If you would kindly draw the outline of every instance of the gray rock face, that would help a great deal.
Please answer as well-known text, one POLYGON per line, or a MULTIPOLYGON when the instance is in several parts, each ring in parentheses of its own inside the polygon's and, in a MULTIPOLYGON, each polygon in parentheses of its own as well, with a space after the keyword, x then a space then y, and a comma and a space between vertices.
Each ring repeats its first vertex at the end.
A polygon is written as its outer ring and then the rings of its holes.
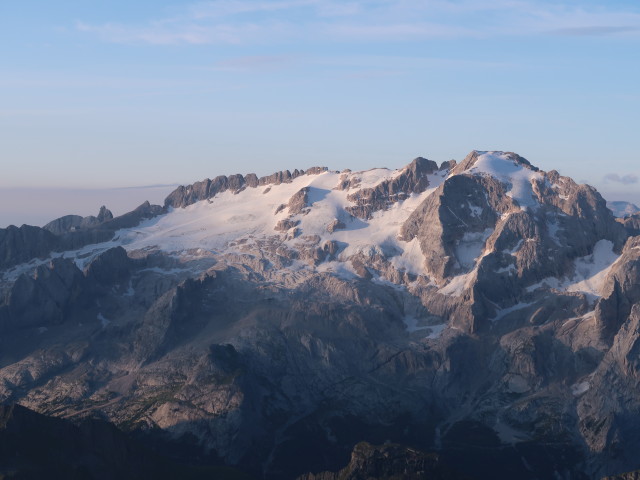
POLYGON ((639 380, 639 365, 640 304, 635 304, 629 316, 616 334, 610 349, 588 380, 588 390, 580 397, 577 410, 579 421, 579 427, 587 445, 594 455, 590 460, 595 470, 601 477, 608 473, 633 470, 637 461, 629 461, 636 454, 635 445, 638 439, 638 419, 636 414, 639 402, 636 394, 639 380))
MULTIPOLYGON (((405 199, 412 193, 420 193, 426 190, 429 185, 428 175, 438 171, 437 163, 418 156, 396 178, 383 181, 374 188, 366 188, 349 195, 348 199, 357 204, 348 209, 349 213, 359 218, 370 218, 373 212, 386 208, 391 204, 405 199)), ((339 186, 344 189, 351 187, 353 182, 339 186)))
POLYGON ((0 329, 4 332, 11 330, 22 329, 33 327, 45 327, 62 322, 71 305, 78 301, 85 288, 83 275, 72 261, 56 258, 47 266, 38 266, 33 276, 24 274, 20 275, 9 291, 4 306, 0 306, 0 310, 4 310, 4 315, 0 314, 0 319, 3 319, 0 329))
POLYGON ((309 195, 310 187, 304 187, 291 197, 287 205, 288 209, 290 215, 294 215, 302 213, 309 205, 309 195))
POLYGON ((276 225, 274 228, 275 230, 284 232, 289 230, 297 226, 299 222, 298 221, 287 218, 286 219, 280 220, 276 225))
POLYGON ((417 237, 425 257, 425 270, 438 285, 445 285, 460 275, 471 275, 466 284, 467 312, 458 316, 459 327, 469 331, 477 331, 487 317, 495 316, 496 307, 510 307, 522 297, 527 288, 546 278, 569 277, 573 275, 573 260, 593 253, 596 244, 602 240, 610 241, 616 251, 620 251, 626 238, 626 233, 607 208, 604 200, 592 187, 577 184, 567 177, 561 177, 554 171, 546 173, 530 165, 528 161, 514 154, 505 155, 522 168, 538 174, 530 183, 531 197, 535 202, 532 207, 523 209, 508 193, 511 184, 493 176, 467 173, 478 163, 478 152, 472 152, 463 162, 455 167, 452 175, 412 213, 401 229, 401 235, 407 242, 417 237))
POLYGON ((36 227, 25 225, 18 228, 12 225, 4 229, 0 229, 0 268, 4 268, 28 261, 34 258, 45 256, 60 244, 60 240, 53 234, 46 230, 36 227))
POLYGON ((628 240, 619 260, 608 275, 602 298, 598 301, 595 312, 597 323, 606 339, 617 332, 622 324, 629 316, 632 306, 640 300, 640 247, 640 237, 633 237, 628 240))
POLYGON ((327 231, 330 233, 336 232, 334 231, 338 230, 345 229, 346 227, 345 223, 338 219, 336 219, 330 223, 327 227, 327 231))
POLYGON ((130 228, 136 226, 141 222, 155 217, 167 212, 164 208, 158 205, 151 205, 147 200, 145 202, 130 212, 102 223, 99 227, 93 230, 102 230, 115 232, 116 230, 124 228, 130 228))
POLYGON ((493 230, 499 217, 514 208, 513 201, 507 197, 501 183, 492 178, 457 175, 449 178, 430 196, 412 214, 402 228, 401 234, 406 241, 418 238, 426 260, 426 270, 430 276, 441 282, 446 278, 469 271, 471 266, 469 259, 463 258, 464 252, 456 253, 456 248, 464 237, 478 237, 477 242, 484 243, 487 236, 484 232, 488 229, 493 230))
POLYGON ((106 251, 89 263, 84 272, 87 278, 99 284, 104 284, 109 285, 115 283, 121 282, 128 279, 132 269, 133 261, 129 258, 125 249, 121 247, 116 247, 106 251))
POLYGON ((633 214, 622 219, 618 219, 621 224, 622 224, 629 235, 634 236, 640 235, 640 214, 633 214))

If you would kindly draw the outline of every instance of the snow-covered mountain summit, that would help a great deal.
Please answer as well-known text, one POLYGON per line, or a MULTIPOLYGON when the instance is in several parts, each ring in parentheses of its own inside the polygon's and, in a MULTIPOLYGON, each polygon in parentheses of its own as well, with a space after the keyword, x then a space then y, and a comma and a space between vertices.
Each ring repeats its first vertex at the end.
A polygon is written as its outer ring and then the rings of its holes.
MULTIPOLYGON (((606 272, 620 254, 626 235, 623 226, 616 222, 601 196, 590 186, 580 185, 556 172, 543 172, 515 153, 473 151, 459 164, 447 161, 441 165, 420 157, 398 171, 380 168, 360 172, 332 171, 322 167, 282 172, 258 179, 254 174, 222 176, 178 188, 167 197, 163 211, 158 210, 132 227, 111 230, 111 239, 50 255, 73 259, 81 269, 106 250, 120 245, 134 258, 156 253, 167 256, 167 271, 185 278, 202 273, 215 265, 252 265, 266 277, 291 282, 310 274, 327 273, 346 279, 365 278, 429 291, 439 314, 465 303, 474 313, 466 311, 459 320, 451 316, 459 328, 472 331, 478 327, 473 319, 493 317, 535 295, 536 290, 558 289, 600 297, 606 272)), ((8 280, 33 267, 33 262, 17 266, 5 276, 8 280)))
POLYGON ((95 412, 126 428, 168 432, 174 440, 187 435, 202 449, 270 478, 285 478, 328 465, 305 466, 318 445, 345 453, 358 441, 383 433, 393 441, 451 453, 459 432, 483 431, 496 446, 495 463, 513 459, 503 446, 529 442, 537 446, 524 465, 530 465, 541 451, 550 456, 534 468, 539 478, 574 468, 593 474, 633 468, 634 449, 611 458, 608 438, 618 435, 634 447, 636 435, 616 418, 640 406, 635 388, 616 388, 617 401, 608 401, 611 386, 634 383, 640 276, 639 222, 637 216, 617 220, 595 188, 537 168, 515 153, 474 151, 460 162, 437 163, 420 157, 398 170, 332 171, 322 167, 280 172, 259 179, 255 174, 223 176, 176 188, 162 206, 145 204, 116 219, 105 208, 95 217, 62 217, 42 229, 26 226, 0 229, 0 330, 6 353, 0 368, 0 400, 17 400, 40 411, 71 416, 95 412), (570 432, 559 448, 557 431, 570 432), (300 465, 289 461, 300 450, 300 465), (565 463, 566 448, 576 460, 565 463), (339 427, 353 421, 353 432, 339 427))

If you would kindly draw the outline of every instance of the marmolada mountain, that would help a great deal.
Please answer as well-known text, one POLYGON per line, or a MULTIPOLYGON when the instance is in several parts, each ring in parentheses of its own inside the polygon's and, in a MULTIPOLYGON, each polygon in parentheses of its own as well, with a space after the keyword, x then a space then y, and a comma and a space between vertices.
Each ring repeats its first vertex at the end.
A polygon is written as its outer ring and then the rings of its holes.
POLYGON ((420 156, 401 170, 333 171, 318 167, 259 178, 252 174, 224 176, 176 189, 160 207, 146 203, 117 219, 104 207, 96 217, 65 216, 41 228, 23 225, 0 230, 0 410, 0 477, 7 478, 239 478, 270 479, 563 479, 640 478, 640 448, 640 215, 616 219, 597 190, 551 171, 543 172, 515 153, 473 151, 461 162, 435 163, 420 156))

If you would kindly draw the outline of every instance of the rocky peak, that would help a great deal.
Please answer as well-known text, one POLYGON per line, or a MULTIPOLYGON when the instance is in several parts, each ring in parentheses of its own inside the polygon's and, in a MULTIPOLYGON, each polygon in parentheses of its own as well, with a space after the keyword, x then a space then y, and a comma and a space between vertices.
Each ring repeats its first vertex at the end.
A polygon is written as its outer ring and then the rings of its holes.
POLYGON ((539 171, 539 169, 531 164, 528 160, 513 152, 493 151, 480 151, 474 150, 469 153, 461 163, 455 165, 455 167, 450 174, 454 175, 463 173, 472 169, 477 166, 477 163, 489 158, 493 159, 498 158, 504 162, 511 163, 514 165, 523 167, 535 172, 539 171))
MULTIPOLYGON (((348 209, 349 213, 356 217, 367 219, 376 211, 388 208, 392 204, 404 200, 414 193, 422 193, 429 187, 430 183, 428 177, 438 171, 437 163, 422 157, 417 157, 395 177, 383 181, 374 187, 361 189, 349 195, 348 199, 356 204, 348 209)), ((348 182, 342 182, 341 186, 346 189, 355 187, 353 180, 348 182)))
POLYGON ((613 251, 620 252, 627 235, 607 208, 605 202, 595 189, 586 185, 579 185, 555 172, 543 172, 518 155, 508 152, 474 152, 469 154, 462 163, 456 166, 438 189, 416 208, 403 225, 400 234, 405 241, 418 240, 425 259, 424 267, 427 274, 440 288, 443 294, 462 299, 470 309, 463 322, 472 330, 479 326, 474 322, 495 315, 496 307, 507 308, 519 302, 528 287, 546 278, 572 278, 575 274, 573 260, 594 253, 598 245, 603 252, 604 241, 610 242, 613 251))
POLYGON ((111 211, 102 205, 97 216, 91 216, 83 217, 76 215, 67 215, 54 220, 45 225, 43 228, 57 235, 61 235, 72 232, 89 229, 97 226, 114 218, 111 211))
POLYGON ((106 208, 107 207, 103 205, 100 209, 97 218, 98 222, 101 223, 110 220, 114 218, 112 212, 106 208))

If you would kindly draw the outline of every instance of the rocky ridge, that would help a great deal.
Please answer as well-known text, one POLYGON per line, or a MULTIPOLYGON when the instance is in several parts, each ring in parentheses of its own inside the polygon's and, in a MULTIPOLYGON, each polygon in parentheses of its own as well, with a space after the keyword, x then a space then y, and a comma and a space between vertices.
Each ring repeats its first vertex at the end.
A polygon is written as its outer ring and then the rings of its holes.
POLYGON ((156 205, 152 205, 147 201, 132 211, 118 217, 114 218, 111 212, 103 206, 97 216, 82 217, 74 215, 64 216, 53 221, 42 227, 23 225, 19 227, 12 225, 4 229, 0 229, 0 268, 6 269, 22 263, 38 259, 46 259, 56 252, 61 253, 65 251, 78 249, 84 246, 108 241, 113 238, 116 232, 121 229, 134 227, 143 221, 158 216, 165 212, 164 208, 156 205))
POLYGON ((349 464, 338 472, 323 472, 316 474, 309 474, 301 476, 297 480, 368 480, 373 478, 383 480, 419 480, 427 478, 434 480, 460 480, 469 478, 455 473, 448 467, 443 465, 438 456, 434 454, 427 454, 399 445, 389 444, 381 446, 374 446, 362 441, 354 447, 349 464))

